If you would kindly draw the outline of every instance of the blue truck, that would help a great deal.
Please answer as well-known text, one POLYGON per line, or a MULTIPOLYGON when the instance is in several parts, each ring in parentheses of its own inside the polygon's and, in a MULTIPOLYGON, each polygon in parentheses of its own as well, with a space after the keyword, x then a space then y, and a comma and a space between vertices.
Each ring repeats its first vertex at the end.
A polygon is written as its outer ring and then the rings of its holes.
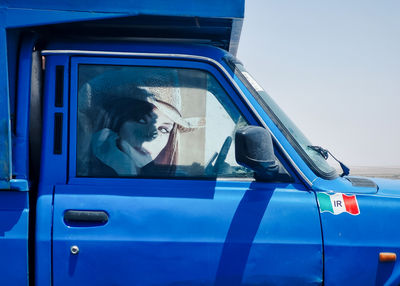
POLYGON ((162 1, 87 1, 13 0, 0 2, 0 285, 351 285, 400 285, 400 267, 396 256, 400 254, 400 181, 349 176, 348 169, 342 164, 343 172, 338 172, 326 162, 328 151, 309 142, 235 57, 244 16, 244 0, 162 1))

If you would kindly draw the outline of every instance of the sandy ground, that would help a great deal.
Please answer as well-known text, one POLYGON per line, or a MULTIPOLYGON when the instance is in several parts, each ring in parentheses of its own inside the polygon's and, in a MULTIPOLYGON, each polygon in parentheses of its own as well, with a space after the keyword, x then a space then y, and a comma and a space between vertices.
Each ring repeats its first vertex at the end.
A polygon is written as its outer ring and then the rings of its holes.
POLYGON ((350 175, 356 176, 375 177, 383 178, 396 179, 400 180, 400 167, 369 167, 354 166, 350 167, 350 175))

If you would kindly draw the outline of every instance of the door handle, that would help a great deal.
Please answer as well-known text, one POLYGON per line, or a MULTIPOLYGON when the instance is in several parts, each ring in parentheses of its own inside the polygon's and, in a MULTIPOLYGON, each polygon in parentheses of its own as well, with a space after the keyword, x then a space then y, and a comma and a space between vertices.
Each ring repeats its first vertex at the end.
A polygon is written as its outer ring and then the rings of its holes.
POLYGON ((67 225, 74 226, 94 226, 103 225, 107 223, 109 218, 107 213, 104 211, 79 210, 67 210, 64 214, 64 221, 67 225))

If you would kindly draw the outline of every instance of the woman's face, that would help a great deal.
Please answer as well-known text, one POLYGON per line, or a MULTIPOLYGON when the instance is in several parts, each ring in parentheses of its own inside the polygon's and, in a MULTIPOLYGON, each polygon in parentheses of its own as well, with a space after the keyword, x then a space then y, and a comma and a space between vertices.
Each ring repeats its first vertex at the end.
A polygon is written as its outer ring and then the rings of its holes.
POLYGON ((174 122, 165 115, 159 110, 155 107, 152 112, 156 115, 156 119, 154 124, 157 134, 153 140, 144 142, 142 146, 149 153, 153 161, 165 147, 167 145, 169 138, 174 126, 174 122))
MULTIPOLYGON (((156 158, 167 144, 171 132, 174 126, 174 122, 171 120, 155 107, 151 112, 145 115, 137 121, 130 120, 126 122, 121 126, 120 133, 120 138, 128 142, 136 152, 135 157, 140 157, 141 161, 146 161, 146 164, 150 162, 156 158)), ((145 165, 144 162, 140 165, 145 165)))

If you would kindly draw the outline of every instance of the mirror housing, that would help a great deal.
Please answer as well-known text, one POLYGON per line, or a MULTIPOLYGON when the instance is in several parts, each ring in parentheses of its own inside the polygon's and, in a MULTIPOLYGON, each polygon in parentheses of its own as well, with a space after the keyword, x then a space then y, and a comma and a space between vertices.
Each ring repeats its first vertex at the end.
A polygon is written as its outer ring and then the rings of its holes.
POLYGON ((279 171, 279 165, 274 154, 273 144, 271 134, 264 128, 256 126, 247 126, 238 129, 235 134, 235 155, 237 163, 253 170, 256 174, 256 179, 271 179, 278 175, 279 171))

